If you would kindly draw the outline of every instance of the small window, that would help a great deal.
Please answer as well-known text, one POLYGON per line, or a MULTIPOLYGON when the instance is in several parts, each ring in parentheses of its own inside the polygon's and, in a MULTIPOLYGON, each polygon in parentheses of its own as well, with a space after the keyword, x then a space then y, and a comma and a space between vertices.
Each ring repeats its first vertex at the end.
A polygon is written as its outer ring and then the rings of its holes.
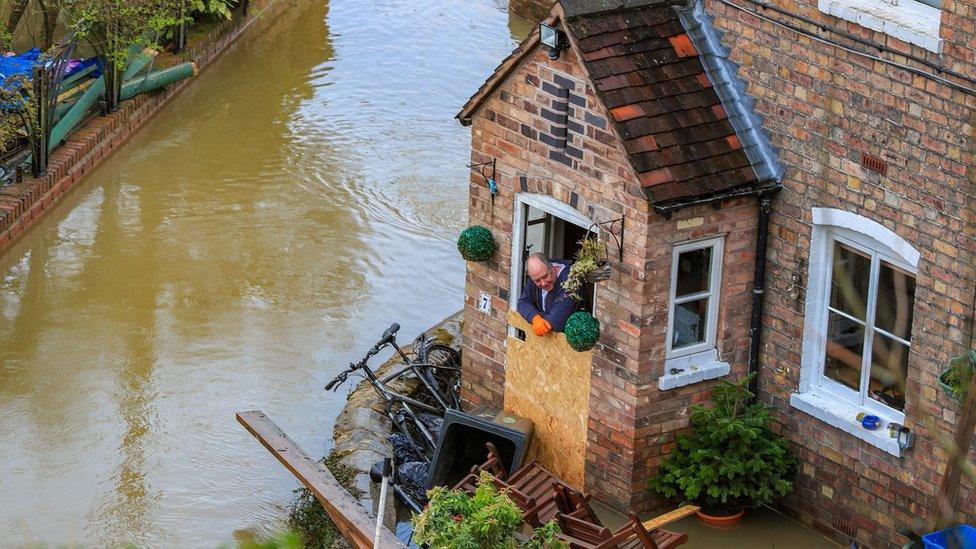
POLYGON ((672 286, 670 298, 667 350, 667 358, 679 357, 714 349, 721 274, 722 242, 721 238, 677 245, 674 250, 671 274, 672 286))

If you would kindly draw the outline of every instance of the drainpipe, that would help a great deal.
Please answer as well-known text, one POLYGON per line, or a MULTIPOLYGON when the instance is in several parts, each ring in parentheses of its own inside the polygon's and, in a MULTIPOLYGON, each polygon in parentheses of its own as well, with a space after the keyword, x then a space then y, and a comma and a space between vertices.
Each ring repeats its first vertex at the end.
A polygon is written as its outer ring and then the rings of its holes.
POLYGON ((761 340, 763 309, 765 285, 766 257, 770 214, 772 198, 771 194, 759 194, 759 215, 757 231, 756 249, 750 333, 749 373, 753 375, 748 388, 754 395, 752 400, 756 401, 759 370, 759 356, 761 340))

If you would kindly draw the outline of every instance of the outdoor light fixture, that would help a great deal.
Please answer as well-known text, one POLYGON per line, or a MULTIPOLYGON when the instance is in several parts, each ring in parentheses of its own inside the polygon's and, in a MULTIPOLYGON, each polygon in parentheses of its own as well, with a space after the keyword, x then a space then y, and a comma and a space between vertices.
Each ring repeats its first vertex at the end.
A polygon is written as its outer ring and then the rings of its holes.
POLYGON ((559 51, 566 48, 566 38, 564 33, 556 28, 540 21, 539 27, 541 43, 549 48, 549 57, 554 60, 559 58, 559 51))
POLYGON ((892 438, 896 438, 900 449, 905 450, 914 446, 916 435, 909 428, 897 423, 889 423, 889 433, 892 438))

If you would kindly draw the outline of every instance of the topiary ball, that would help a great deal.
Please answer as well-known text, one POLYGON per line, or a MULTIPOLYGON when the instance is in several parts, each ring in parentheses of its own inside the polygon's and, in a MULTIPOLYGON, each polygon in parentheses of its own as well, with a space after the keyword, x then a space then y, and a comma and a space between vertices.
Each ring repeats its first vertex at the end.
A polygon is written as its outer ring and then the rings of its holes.
POLYGON ((588 312, 582 311, 577 311, 568 318, 564 329, 564 333, 567 341, 572 348, 579 352, 584 352, 593 348, 600 336, 600 322, 592 315, 588 312))
POLYGON ((465 260, 478 262, 485 261, 491 258, 497 248, 491 231, 484 226, 476 225, 466 228, 460 235, 457 242, 457 246, 460 253, 465 260))

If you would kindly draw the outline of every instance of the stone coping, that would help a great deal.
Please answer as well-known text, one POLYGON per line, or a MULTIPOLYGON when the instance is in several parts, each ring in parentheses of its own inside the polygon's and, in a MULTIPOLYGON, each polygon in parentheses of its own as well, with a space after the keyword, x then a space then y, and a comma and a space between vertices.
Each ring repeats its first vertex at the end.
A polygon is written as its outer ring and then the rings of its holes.
MULTIPOLYGON (((0 255, 8 248, 70 189, 76 186, 90 172, 119 147, 195 78, 190 77, 153 92, 144 93, 124 102, 116 112, 91 118, 69 135, 63 144, 52 151, 47 172, 39 178, 26 178, 20 182, 0 187, 0 255)), ((185 61, 195 61, 200 71, 217 58, 258 19, 278 14, 288 7, 289 2, 272 0, 251 0, 247 17, 225 21, 191 44, 185 52, 178 57, 185 61)))
MULTIPOLYGON (((334 450, 339 453, 342 462, 356 471, 355 485, 363 495, 359 502, 375 516, 377 515, 379 496, 379 487, 370 481, 369 472, 373 464, 387 457, 392 457, 392 448, 385 438, 391 433, 392 423, 383 414, 383 400, 364 379, 348 395, 346 404, 336 419, 333 430, 334 450)), ((460 351, 462 311, 458 311, 424 332, 430 337, 450 345, 460 351)), ((388 493, 386 508, 384 512, 385 522, 390 529, 395 531, 394 495, 391 489, 388 493)), ((395 355, 376 370, 376 374, 381 377, 402 363, 399 355, 395 355)), ((401 346, 408 354, 414 345, 401 346)))

